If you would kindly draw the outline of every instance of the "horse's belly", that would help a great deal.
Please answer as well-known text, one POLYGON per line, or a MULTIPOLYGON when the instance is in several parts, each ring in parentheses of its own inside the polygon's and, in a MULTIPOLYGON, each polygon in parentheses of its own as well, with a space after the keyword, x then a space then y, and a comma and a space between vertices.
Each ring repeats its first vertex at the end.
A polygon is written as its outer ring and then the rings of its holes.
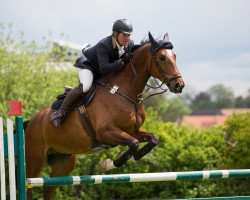
POLYGON ((63 153, 72 154, 77 154, 88 153, 91 147, 92 143, 91 138, 86 133, 81 126, 67 126, 67 124, 63 124, 55 133, 55 131, 49 135, 47 134, 49 145, 51 149, 52 147, 55 151, 63 153))
POLYGON ((77 139, 69 138, 68 137, 66 138, 57 140, 53 145, 52 148, 57 152, 68 154, 81 154, 88 153, 91 147, 91 141, 85 138, 81 138, 77 139))

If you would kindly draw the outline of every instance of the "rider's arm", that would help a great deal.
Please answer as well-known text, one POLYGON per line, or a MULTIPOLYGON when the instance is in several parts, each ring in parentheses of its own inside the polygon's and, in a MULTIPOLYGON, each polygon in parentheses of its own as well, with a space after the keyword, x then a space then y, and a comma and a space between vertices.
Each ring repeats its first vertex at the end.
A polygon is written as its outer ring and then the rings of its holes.
POLYGON ((111 63, 110 64, 109 55, 110 51, 108 47, 105 44, 101 43, 97 49, 97 53, 99 64, 100 71, 101 75, 105 75, 107 74, 115 71, 119 71, 123 69, 123 64, 122 59, 119 59, 111 63))

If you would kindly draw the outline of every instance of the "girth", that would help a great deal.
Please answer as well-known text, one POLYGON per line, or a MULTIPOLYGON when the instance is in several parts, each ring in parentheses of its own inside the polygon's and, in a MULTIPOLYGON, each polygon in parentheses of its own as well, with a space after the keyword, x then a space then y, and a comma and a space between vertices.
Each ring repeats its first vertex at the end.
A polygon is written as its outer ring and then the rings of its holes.
POLYGON ((84 105, 80 105, 82 106, 79 106, 79 110, 82 120, 83 123, 89 136, 90 136, 92 143, 90 150, 90 152, 95 152, 99 150, 104 148, 107 149, 114 146, 105 143, 101 143, 97 141, 96 136, 96 132, 89 117, 85 106, 84 105))

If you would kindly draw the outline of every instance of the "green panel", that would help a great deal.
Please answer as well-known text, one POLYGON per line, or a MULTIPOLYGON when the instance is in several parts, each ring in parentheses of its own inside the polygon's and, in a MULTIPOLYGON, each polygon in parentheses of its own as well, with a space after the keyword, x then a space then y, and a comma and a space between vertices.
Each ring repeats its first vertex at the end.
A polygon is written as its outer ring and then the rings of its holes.
MULTIPOLYGON (((7 137, 7 133, 4 133, 4 156, 7 157, 8 155, 8 146, 7 137)), ((18 145, 17 136, 15 133, 13 138, 14 140, 14 155, 17 156, 18 156, 18 145)))
POLYGON ((217 197, 203 198, 192 198, 196 200, 198 200, 196 199, 201 200, 250 200, 250 196, 237 196, 233 197, 217 197))
POLYGON ((244 178, 242 177, 246 178, 244 177, 250 177, 250 170, 246 171, 247 170, 243 170, 241 171, 229 171, 229 173, 230 177, 235 178, 244 178))
POLYGON ((44 186, 54 186, 59 185, 57 186, 62 185, 71 185, 73 184, 73 180, 72 176, 67 176, 63 177, 55 177, 47 178, 43 178, 44 182, 44 186))
POLYGON ((80 176, 80 179, 81 183, 92 184, 96 183, 95 182, 95 179, 90 176, 80 176))
POLYGON ((221 171, 211 171, 210 173, 210 177, 208 178, 222 178, 223 175, 221 171))
POLYGON ((18 190, 18 200, 25 200, 26 198, 26 172, 25 153, 25 148, 24 135, 23 124, 23 120, 22 116, 16 116, 15 123, 16 121, 16 133, 15 135, 17 136, 16 139, 18 145, 15 145, 16 149, 18 150, 17 163, 17 172, 18 190))
POLYGON ((197 180, 203 179, 203 173, 201 172, 192 172, 184 173, 186 172, 182 173, 180 172, 178 173, 177 174, 177 180, 195 180, 199 179, 197 180))
POLYGON ((102 178, 103 183, 117 183, 130 182, 130 176, 120 176, 118 177, 106 177, 102 178))

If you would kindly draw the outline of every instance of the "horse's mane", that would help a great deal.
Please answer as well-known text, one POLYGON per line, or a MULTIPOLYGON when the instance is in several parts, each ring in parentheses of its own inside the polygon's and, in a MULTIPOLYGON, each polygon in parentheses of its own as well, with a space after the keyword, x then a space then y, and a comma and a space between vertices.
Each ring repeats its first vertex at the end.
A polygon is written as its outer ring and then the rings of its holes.
MULTIPOLYGON (((173 49, 173 47, 172 43, 163 39, 164 40, 160 40, 159 38, 155 40, 155 42, 154 47, 150 47, 152 48, 151 51, 154 51, 158 49, 163 47, 164 48, 169 49, 173 49)), ((139 48, 150 42, 149 38, 145 38, 139 43, 141 44, 137 44, 133 46, 132 45, 131 52, 133 53, 139 48)))
POLYGON ((133 45, 131 48, 131 52, 133 53, 139 48, 144 45, 140 44, 136 44, 137 45, 133 45))
POLYGON ((132 54, 133 53, 139 48, 148 43, 149 43, 149 39, 145 39, 145 37, 140 43, 140 44, 133 45, 131 49, 132 54))

